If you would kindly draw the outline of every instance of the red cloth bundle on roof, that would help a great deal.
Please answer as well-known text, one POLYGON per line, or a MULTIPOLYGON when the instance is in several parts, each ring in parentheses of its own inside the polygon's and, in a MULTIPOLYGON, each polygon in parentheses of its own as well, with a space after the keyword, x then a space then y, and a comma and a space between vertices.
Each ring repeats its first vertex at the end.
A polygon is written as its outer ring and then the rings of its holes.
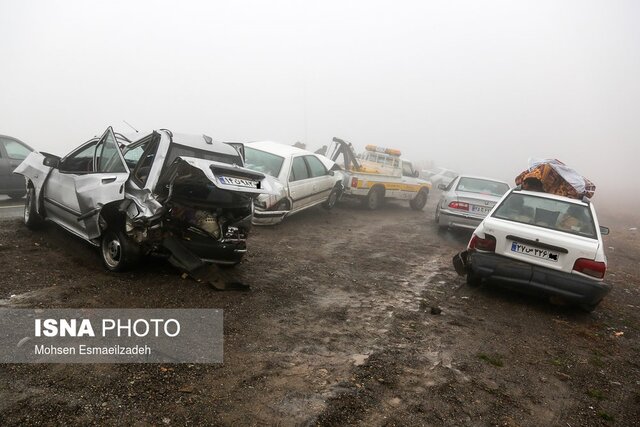
POLYGON ((593 197, 596 187, 591 181, 576 172, 557 159, 545 159, 543 160, 530 160, 530 167, 517 176, 515 180, 516 185, 522 185, 527 180, 531 179, 540 181, 544 192, 550 193, 572 198, 580 199, 585 196, 589 198, 593 197))

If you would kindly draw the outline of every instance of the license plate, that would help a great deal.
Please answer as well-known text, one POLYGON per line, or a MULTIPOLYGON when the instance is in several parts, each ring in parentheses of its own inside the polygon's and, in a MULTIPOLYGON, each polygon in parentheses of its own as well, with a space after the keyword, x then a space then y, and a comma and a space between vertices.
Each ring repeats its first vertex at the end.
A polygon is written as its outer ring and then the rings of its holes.
POLYGON ((516 242, 512 242, 511 249, 512 252, 523 254, 537 258, 548 260, 554 262, 558 262, 558 253, 545 249, 537 248, 526 245, 516 242))
POLYGON ((223 184, 254 188, 259 188, 259 182, 251 180, 239 178, 223 176, 219 176, 218 179, 223 184))
POLYGON ((491 210, 491 208, 489 207, 479 206, 475 205, 471 205, 471 212, 484 214, 488 214, 491 210))

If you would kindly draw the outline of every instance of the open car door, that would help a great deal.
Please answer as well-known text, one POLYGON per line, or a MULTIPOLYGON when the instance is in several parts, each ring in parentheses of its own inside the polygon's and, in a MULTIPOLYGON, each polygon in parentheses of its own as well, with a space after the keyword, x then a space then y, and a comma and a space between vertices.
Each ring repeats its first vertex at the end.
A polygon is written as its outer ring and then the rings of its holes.
POLYGON ((129 172, 111 127, 109 127, 99 140, 92 141, 82 146, 61 160, 58 166, 52 170, 45 184, 44 193, 44 200, 47 213, 47 217, 72 232, 84 238, 91 239, 99 237, 101 232, 98 222, 100 209, 106 204, 118 200, 124 199, 124 186, 129 177, 129 172))

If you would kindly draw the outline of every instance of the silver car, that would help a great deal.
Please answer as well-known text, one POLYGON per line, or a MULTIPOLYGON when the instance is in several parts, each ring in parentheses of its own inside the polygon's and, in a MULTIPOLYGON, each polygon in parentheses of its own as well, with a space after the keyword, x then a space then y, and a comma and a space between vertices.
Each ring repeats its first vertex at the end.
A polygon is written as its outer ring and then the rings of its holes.
POLYGON ((440 184, 439 189, 443 190, 436 208, 435 220, 440 227, 475 229, 500 199, 510 188, 506 182, 493 179, 466 175, 461 175, 452 180, 448 185, 440 184))
POLYGON ((153 132, 133 142, 123 139, 108 128, 100 138, 93 138, 62 158, 45 153, 32 152, 15 171, 27 179, 27 194, 24 212, 24 221, 28 228, 37 228, 43 219, 50 220, 75 235, 100 248, 105 268, 114 271, 121 271, 134 264, 141 254, 165 255, 174 266, 191 272, 208 263, 233 265, 239 263, 246 251, 246 238, 253 212, 253 197, 268 191, 264 174, 243 168, 243 147, 214 141, 206 135, 179 135, 164 129, 153 132))

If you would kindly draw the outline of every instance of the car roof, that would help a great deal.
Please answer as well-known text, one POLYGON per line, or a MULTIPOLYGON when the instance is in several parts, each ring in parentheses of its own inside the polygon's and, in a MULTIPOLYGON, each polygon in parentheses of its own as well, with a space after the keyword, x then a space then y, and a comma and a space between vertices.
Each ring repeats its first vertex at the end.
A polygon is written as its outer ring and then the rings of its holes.
POLYGON ((510 187, 510 186, 507 182, 497 179, 488 177, 472 175, 468 175, 464 174, 465 175, 460 175, 456 178, 467 178, 478 179, 495 182, 505 184, 510 187))
POLYGON ((550 193, 533 191, 522 190, 517 188, 512 190, 512 193, 518 193, 538 197, 551 199, 561 201, 567 202, 584 206, 588 206, 589 204, 579 199, 571 198, 550 193))
POLYGON ((284 157, 286 157, 298 154, 314 154, 312 152, 292 146, 272 141, 256 141, 254 142, 246 143, 245 146, 268 152, 274 154, 284 157))

